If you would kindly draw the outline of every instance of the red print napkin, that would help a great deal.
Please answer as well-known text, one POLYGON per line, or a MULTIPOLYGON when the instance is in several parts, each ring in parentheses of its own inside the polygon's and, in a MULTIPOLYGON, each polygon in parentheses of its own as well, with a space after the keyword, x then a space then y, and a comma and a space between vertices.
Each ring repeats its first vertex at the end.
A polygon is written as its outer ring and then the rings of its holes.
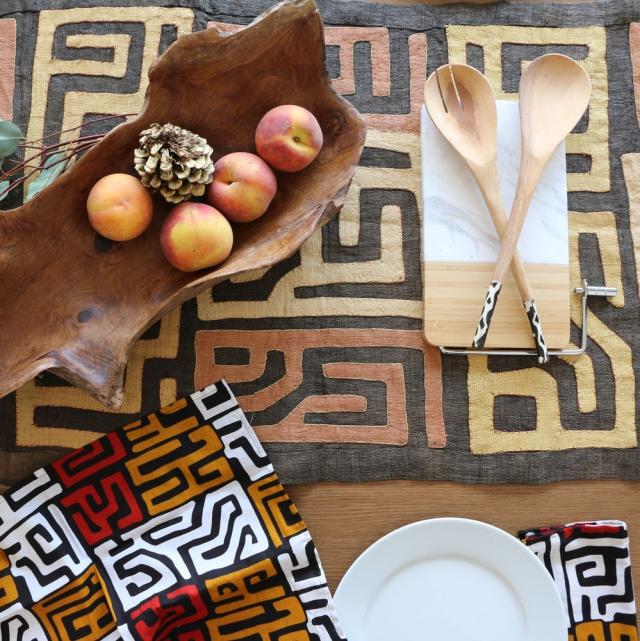
POLYGON ((521 531, 518 536, 539 557, 553 577, 564 604, 567 617, 569 641, 638 641, 634 595, 632 583, 627 527, 623 521, 594 521, 572 523, 562 526, 544 527, 521 531))

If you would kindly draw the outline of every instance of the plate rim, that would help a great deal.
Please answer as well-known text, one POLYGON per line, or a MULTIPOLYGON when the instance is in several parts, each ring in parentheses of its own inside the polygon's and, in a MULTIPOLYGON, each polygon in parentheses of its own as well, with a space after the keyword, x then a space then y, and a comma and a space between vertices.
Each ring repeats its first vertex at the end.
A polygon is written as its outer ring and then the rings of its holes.
POLYGON ((432 524, 453 525, 461 523, 488 530, 504 539, 507 544, 518 543, 520 548, 514 545, 513 549, 522 549, 522 558, 534 561, 538 565, 530 567, 537 567, 541 570, 540 577, 548 585, 550 594, 554 593, 559 617, 564 625, 562 638, 566 638, 566 614, 560 593, 552 576, 542 562, 529 547, 523 544, 515 537, 505 530, 494 525, 483 521, 461 517, 435 517, 409 523, 392 530, 376 540, 356 557, 342 577, 334 593, 333 597, 338 616, 340 616, 338 605, 340 598, 340 594, 350 576, 363 561, 367 557, 377 548, 384 544, 387 540, 400 536, 402 532, 432 524))

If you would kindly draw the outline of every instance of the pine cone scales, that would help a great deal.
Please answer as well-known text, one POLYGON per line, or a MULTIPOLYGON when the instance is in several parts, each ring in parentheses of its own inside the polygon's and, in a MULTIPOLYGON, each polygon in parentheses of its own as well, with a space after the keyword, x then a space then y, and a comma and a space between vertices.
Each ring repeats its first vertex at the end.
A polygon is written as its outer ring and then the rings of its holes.
POLYGON ((206 187, 213 179, 214 166, 211 157, 213 151, 205 139, 192 132, 172 124, 161 125, 155 122, 149 128, 142 131, 139 138, 139 146, 134 153, 135 168, 144 186, 155 191, 159 191, 168 202, 177 204, 194 196, 203 196, 206 187))

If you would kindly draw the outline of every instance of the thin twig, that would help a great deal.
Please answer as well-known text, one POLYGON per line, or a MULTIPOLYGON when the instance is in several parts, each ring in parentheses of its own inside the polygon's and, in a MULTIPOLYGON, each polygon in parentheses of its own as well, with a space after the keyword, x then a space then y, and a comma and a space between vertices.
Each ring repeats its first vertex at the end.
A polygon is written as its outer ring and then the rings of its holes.
POLYGON ((39 151, 21 161, 8 158, 15 166, 8 171, 0 171, 0 181, 4 181, 27 169, 32 169, 21 177, 9 182, 8 186, 0 192, 0 199, 22 184, 37 172, 53 167, 62 163, 68 163, 81 152, 89 149, 97 144, 101 139, 105 137, 106 133, 93 134, 81 136, 74 140, 60 142, 50 145, 42 142, 46 139, 66 133, 77 130, 84 126, 98 122, 120 117, 126 118, 137 114, 128 113, 101 117, 84 122, 80 125, 47 135, 39 139, 25 142, 18 145, 23 149, 35 149, 39 151), (50 158, 54 150, 62 150, 62 157, 45 166, 46 158, 50 158), (36 165, 30 162, 40 159, 40 164, 36 165))
POLYGON ((15 165, 20 165, 20 168, 28 167, 31 168, 38 170, 44 168, 43 164, 38 165, 34 165, 25 163, 24 162, 12 159, 8 158, 10 159, 5 159, 7 160, 15 165))
POLYGON ((48 138, 79 129, 86 125, 111 119, 122 117, 128 117, 133 116, 138 114, 134 113, 128 113, 126 114, 120 114, 101 117, 85 122, 75 127, 70 128, 57 132, 43 136, 42 138, 27 142, 31 144, 42 141, 48 138))
MULTIPOLYGON (((67 141, 67 142, 54 145, 48 147, 41 152, 33 155, 19 162, 15 167, 8 171, 0 173, 0 180, 4 180, 20 172, 24 167, 29 166, 30 161, 50 155, 50 152, 61 147, 72 147, 77 151, 78 146, 82 146, 83 149, 96 144, 105 134, 97 135, 82 137, 74 141, 67 141)), ((43 169, 42 165, 38 168, 43 169)))
POLYGON ((101 133, 103 134, 96 134, 85 136, 83 136, 71 141, 66 141, 51 145, 44 147, 46 154, 55 149, 58 149, 67 145, 75 144, 86 141, 93 140, 97 140, 103 138, 107 134, 101 133))
MULTIPOLYGON (((47 147, 44 151, 34 155, 27 158, 22 162, 26 163, 44 155, 49 155, 49 152, 55 149, 59 149, 61 147, 69 145, 74 145, 78 143, 83 142, 84 138, 83 137, 73 141, 68 141, 64 143, 55 144, 47 147)), ((99 137, 104 137, 105 134, 103 134, 99 137)))
POLYGON ((30 143, 21 143, 19 146, 24 149, 46 149, 46 146, 41 143, 32 144, 30 143))
POLYGON ((6 194, 10 192, 23 183, 36 173, 44 169, 48 169, 57 165, 63 162, 68 163, 72 158, 76 154, 72 154, 61 158, 53 162, 46 167, 42 166, 29 172, 25 174, 20 178, 11 183, 5 190, 0 193, 0 198, 6 194))
POLYGON ((23 183, 28 177, 29 176, 24 176, 9 184, 9 186, 3 190, 0 194, 0 198, 1 198, 12 191, 17 187, 23 183))

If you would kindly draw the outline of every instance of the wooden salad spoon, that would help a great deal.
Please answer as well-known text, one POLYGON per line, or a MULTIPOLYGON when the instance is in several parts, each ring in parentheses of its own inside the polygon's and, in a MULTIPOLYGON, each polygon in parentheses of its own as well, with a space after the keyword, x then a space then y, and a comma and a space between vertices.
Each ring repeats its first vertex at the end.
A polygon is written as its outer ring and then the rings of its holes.
MULTIPOLYGON (((557 147, 573 129, 580 119, 588 106, 591 93, 591 81, 586 71, 576 62, 567 56, 553 53, 542 56, 533 61, 525 68, 520 81, 521 163, 517 190, 500 251, 473 341, 473 346, 481 349, 484 345, 505 275, 516 251, 518 241, 533 194, 545 167, 557 147)), ((533 328, 540 323, 535 308, 531 308, 526 310, 533 328)))
MULTIPOLYGON (((484 75, 471 66, 463 64, 452 64, 440 67, 430 75, 425 84, 424 91, 425 105, 435 125, 466 163, 479 187, 499 237, 503 238, 507 223, 500 186, 497 162, 497 118, 496 99, 492 87, 484 75)), ((535 308, 534 295, 523 264, 516 252, 511 263, 511 270, 530 322, 533 317, 527 311, 535 308)), ((545 363, 548 359, 548 352, 539 319, 537 325, 531 324, 532 331, 539 360, 545 363)))

